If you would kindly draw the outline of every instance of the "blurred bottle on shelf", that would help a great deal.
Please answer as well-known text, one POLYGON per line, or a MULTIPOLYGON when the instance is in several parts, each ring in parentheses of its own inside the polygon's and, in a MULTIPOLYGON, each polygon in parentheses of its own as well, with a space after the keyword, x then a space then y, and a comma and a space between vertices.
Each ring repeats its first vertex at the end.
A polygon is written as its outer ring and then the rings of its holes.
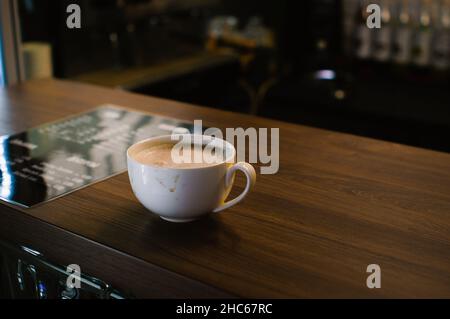
POLYGON ((392 58, 395 63, 403 65, 408 64, 411 60, 412 41, 413 31, 410 3, 410 0, 402 0, 399 4, 398 12, 395 24, 396 25, 395 30, 393 44, 393 54, 392 58))
MULTIPOLYGON (((413 47, 412 52, 412 60, 413 64, 421 68, 429 66, 431 62, 432 43, 433 33, 433 24, 431 10, 431 0, 421 0, 418 9, 418 13, 415 20, 415 30, 413 47)), ((413 7, 417 10, 417 5, 413 7)))
POLYGON ((355 30, 354 37, 354 53, 356 57, 360 59, 365 60, 370 58, 372 54, 372 34, 371 29, 368 28, 366 23, 368 18, 369 14, 366 9, 369 3, 365 0, 358 0, 358 7, 354 19, 355 30))
POLYGON ((450 66, 450 0, 445 0, 441 2, 440 8, 437 12, 436 30, 433 39, 432 62, 433 67, 437 70, 442 71, 448 70, 450 66))
POLYGON ((393 18, 392 20, 393 12, 393 0, 383 0, 378 3, 381 8, 381 28, 373 30, 374 34, 374 47, 373 58, 377 61, 382 62, 386 62, 390 60, 392 52, 393 28, 393 18))
POLYGON ((350 56, 356 60, 351 60, 353 72, 359 77, 363 77, 367 79, 373 79, 384 76, 394 76, 408 81, 426 83, 444 83, 440 80, 450 78, 450 0, 372 0, 368 1, 362 0, 348 0, 354 3, 353 9, 354 15, 348 14, 347 18, 353 21, 353 35, 347 34, 347 39, 351 36, 352 45, 350 56), (369 29, 366 23, 370 13, 367 13, 367 6, 371 3, 379 4, 381 11, 381 28, 369 29))

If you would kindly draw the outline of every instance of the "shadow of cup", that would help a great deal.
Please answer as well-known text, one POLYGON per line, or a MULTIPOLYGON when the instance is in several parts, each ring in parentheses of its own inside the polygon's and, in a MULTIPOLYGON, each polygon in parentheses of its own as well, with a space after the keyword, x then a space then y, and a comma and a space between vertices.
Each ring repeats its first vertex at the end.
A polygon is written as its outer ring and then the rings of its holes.
POLYGON ((146 230, 150 237, 157 240, 158 243, 162 243, 170 247, 183 247, 193 249, 214 246, 218 244, 223 245, 228 245, 233 246, 238 240, 238 238, 234 231, 220 220, 217 215, 211 214, 193 222, 185 223, 174 223, 165 221, 159 218, 152 218, 147 225, 146 230))

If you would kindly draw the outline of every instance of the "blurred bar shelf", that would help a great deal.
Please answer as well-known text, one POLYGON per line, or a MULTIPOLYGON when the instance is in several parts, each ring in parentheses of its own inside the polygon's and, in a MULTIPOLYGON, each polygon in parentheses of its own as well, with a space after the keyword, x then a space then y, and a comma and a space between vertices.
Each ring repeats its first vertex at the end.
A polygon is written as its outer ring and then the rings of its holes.
POLYGON ((187 75, 221 66, 237 63, 239 59, 238 55, 231 53, 211 53, 205 52, 189 56, 178 58, 173 60, 153 65, 125 68, 122 69, 116 68, 107 69, 79 75, 71 78, 72 80, 114 88, 119 88, 127 90, 134 90, 146 86, 187 75))

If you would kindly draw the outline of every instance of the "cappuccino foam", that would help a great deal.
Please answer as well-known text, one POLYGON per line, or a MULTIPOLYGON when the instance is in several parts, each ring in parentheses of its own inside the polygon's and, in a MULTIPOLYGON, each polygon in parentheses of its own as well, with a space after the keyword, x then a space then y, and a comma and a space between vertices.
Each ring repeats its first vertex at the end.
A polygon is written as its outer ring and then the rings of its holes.
POLYGON ((135 160, 142 164, 160 167, 171 168, 198 168, 212 166, 223 161, 223 155, 212 152, 205 152, 203 146, 194 145, 188 146, 184 149, 190 151, 190 159, 188 156, 187 161, 180 163, 172 158, 172 150, 175 144, 171 143, 164 143, 162 144, 152 145, 137 152, 132 156, 135 160), (196 157, 203 160, 200 162, 195 162, 196 157))

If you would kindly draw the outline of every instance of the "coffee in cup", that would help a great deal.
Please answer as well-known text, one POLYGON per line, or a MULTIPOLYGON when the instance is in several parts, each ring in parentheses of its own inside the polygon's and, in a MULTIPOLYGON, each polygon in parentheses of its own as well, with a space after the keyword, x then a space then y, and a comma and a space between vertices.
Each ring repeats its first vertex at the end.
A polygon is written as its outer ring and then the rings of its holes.
POLYGON ((188 152, 187 156, 180 155, 180 159, 184 159, 184 161, 177 161, 173 159, 178 155, 172 153, 176 144, 175 142, 173 143, 164 143, 153 145, 151 145, 147 148, 142 149, 135 153, 133 157, 136 161, 142 164, 168 168, 198 168, 210 166, 223 161, 223 152, 220 148, 211 153, 206 151, 204 145, 188 145, 181 150, 184 152, 188 152), (201 161, 195 161, 199 157, 201 161))
POLYGON ((172 135, 151 138, 134 144, 127 151, 128 174, 133 191, 137 198, 145 207, 165 220, 176 222, 186 222, 195 220, 209 213, 222 211, 242 201, 253 187, 256 180, 256 172, 250 164, 243 162, 235 163, 235 157, 236 151, 233 145, 226 141, 209 136, 187 134, 188 140, 197 141, 188 147, 172 140, 172 135), (226 201, 233 185, 235 173, 239 170, 243 172, 247 178, 246 187, 240 195, 230 201, 226 201))

